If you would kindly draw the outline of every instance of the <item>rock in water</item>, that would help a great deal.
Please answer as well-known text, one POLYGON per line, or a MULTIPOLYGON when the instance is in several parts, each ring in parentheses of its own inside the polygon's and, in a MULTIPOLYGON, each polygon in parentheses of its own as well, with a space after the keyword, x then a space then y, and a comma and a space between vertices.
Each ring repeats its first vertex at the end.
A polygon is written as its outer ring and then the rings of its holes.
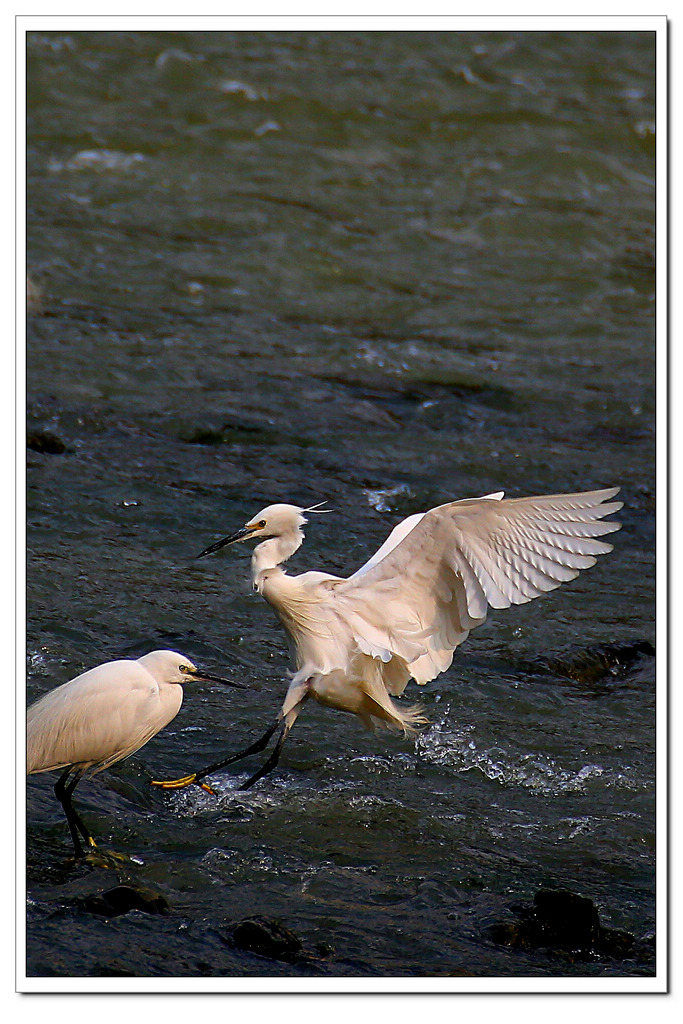
POLYGON ((537 671, 548 672, 565 677, 581 684, 589 685, 607 678, 623 679, 643 657, 655 657, 655 649, 648 640, 639 640, 630 643, 620 644, 605 644, 578 651, 574 650, 555 658, 538 656, 529 668, 537 671))
POLYGON ((512 908, 519 918, 516 923, 500 923, 492 926, 489 931, 491 938, 498 943, 520 949, 546 948, 575 954, 584 957, 592 953, 622 959, 630 954, 634 941, 634 936, 626 932, 605 928, 600 924, 598 912, 592 900, 564 889, 556 890, 540 890, 535 894, 533 905, 518 905, 512 908))
POLYGON ((52 433, 38 431, 27 434, 27 448, 31 450, 44 454, 63 454, 66 450, 66 446, 62 440, 52 433))
POLYGON ((259 916, 254 916, 238 923, 233 929, 232 936, 235 945, 242 949, 275 959, 285 959, 298 956, 303 952, 303 944, 299 938, 279 921, 259 916))
POLYGON ((138 910, 151 914, 167 914, 169 910, 169 905, 165 898, 159 893, 149 889, 121 884, 101 893, 85 897, 77 901, 79 906, 91 913, 102 916, 111 917, 120 916, 134 910, 138 910))

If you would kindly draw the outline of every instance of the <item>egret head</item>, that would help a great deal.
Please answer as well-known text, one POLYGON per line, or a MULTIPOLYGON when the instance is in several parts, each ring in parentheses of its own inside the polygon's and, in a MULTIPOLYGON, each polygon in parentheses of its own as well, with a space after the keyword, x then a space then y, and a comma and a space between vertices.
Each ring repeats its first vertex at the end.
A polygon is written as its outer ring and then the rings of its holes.
POLYGON ((140 658, 138 662, 146 668, 158 683, 175 684, 183 684, 195 680, 218 682, 237 688, 245 688, 241 684, 201 671, 190 660, 180 653, 168 650, 156 650, 140 658))
POLYGON ((290 504, 278 503, 267 506, 259 512, 235 533, 223 539, 208 547, 196 557, 200 558, 219 550, 224 546, 240 542, 251 538, 262 540, 297 535, 303 536, 302 529, 303 525, 308 523, 304 513, 313 512, 331 511, 320 509, 318 505, 307 508, 303 508, 290 504))

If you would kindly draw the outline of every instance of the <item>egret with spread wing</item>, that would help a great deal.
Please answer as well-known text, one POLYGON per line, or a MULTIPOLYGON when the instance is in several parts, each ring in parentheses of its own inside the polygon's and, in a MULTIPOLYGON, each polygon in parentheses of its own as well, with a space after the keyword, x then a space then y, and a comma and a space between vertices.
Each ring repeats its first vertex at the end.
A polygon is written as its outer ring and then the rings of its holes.
POLYGON ((281 566, 302 545, 305 513, 318 510, 277 503, 264 508, 238 532, 208 547, 199 558, 239 541, 258 537, 251 564, 254 587, 276 611, 291 641, 297 668, 278 718, 259 740, 235 755, 178 780, 154 783, 165 788, 181 788, 247 756, 265 749, 274 732, 281 730, 272 753, 263 766, 240 788, 248 788, 277 764, 281 748, 306 700, 311 697, 327 706, 356 714, 367 726, 378 725, 410 733, 426 721, 419 707, 400 707, 392 698, 401 695, 411 677, 422 686, 450 667, 455 650, 475 627, 484 623, 489 606, 499 609, 527 602, 573 578, 613 546, 597 538, 620 529, 620 523, 603 520, 623 506, 612 500, 620 488, 595 491, 503 500, 503 492, 448 503, 402 520, 368 562, 347 579, 316 571, 290 577, 281 566))

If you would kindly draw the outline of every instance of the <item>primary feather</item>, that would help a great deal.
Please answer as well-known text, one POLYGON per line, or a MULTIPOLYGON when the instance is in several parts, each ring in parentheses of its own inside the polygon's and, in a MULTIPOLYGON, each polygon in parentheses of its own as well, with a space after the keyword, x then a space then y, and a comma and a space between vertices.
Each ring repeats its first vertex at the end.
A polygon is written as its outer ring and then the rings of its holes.
POLYGON ((499 608, 525 603, 575 577, 580 569, 594 565, 597 555, 611 550, 611 545, 595 538, 619 529, 619 524, 602 518, 620 509, 621 502, 609 503, 618 488, 577 495, 559 495, 503 500, 498 495, 444 504, 427 512, 402 540, 376 563, 335 587, 335 596, 349 607, 360 643, 371 637, 405 665, 404 682, 411 676, 422 685, 450 666, 455 648, 486 618, 488 607, 499 608))

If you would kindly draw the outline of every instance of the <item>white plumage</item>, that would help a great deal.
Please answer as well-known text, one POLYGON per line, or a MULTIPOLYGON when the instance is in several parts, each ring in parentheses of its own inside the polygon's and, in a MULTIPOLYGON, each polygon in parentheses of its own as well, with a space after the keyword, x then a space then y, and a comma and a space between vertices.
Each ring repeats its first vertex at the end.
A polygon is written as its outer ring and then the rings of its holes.
POLYGON ((207 679, 239 686, 221 678, 202 673, 184 656, 173 651, 157 650, 135 660, 121 660, 105 663, 87 671, 49 692, 31 706, 27 713, 27 775, 63 769, 54 791, 65 811, 77 856, 83 853, 79 835, 91 846, 97 845, 71 804, 71 795, 80 778, 89 770, 94 774, 133 754, 174 719, 180 709, 183 698, 183 684, 193 679, 207 679))
POLYGON ((596 491, 503 500, 503 492, 447 503, 400 522, 374 556, 347 579, 317 571, 290 577, 281 566, 302 544, 306 512, 316 511, 285 504, 271 505, 261 511, 237 533, 205 549, 202 556, 249 537, 262 537, 252 556, 253 584, 278 614, 290 640, 297 669, 276 724, 249 749, 191 776, 161 784, 171 788, 185 785, 264 746, 282 721, 282 732, 273 756, 245 785, 249 786, 274 765, 285 737, 308 696, 334 708, 357 714, 366 725, 379 724, 409 732, 425 720, 419 708, 402 708, 391 698, 402 694, 411 676, 421 686, 450 666, 456 647, 486 618, 488 607, 503 608, 529 601, 571 579, 613 546, 597 538, 620 529, 620 523, 604 520, 623 505, 612 500, 619 488, 596 491))
POLYGON ((180 709, 183 697, 179 665, 190 665, 180 654, 156 651, 136 661, 123 660, 106 663, 91 669, 49 692, 29 708, 27 714, 27 775, 70 767, 84 771, 92 768, 95 774, 135 752, 175 717, 180 709), (167 660, 179 677, 178 683, 165 681, 160 669, 167 660))

